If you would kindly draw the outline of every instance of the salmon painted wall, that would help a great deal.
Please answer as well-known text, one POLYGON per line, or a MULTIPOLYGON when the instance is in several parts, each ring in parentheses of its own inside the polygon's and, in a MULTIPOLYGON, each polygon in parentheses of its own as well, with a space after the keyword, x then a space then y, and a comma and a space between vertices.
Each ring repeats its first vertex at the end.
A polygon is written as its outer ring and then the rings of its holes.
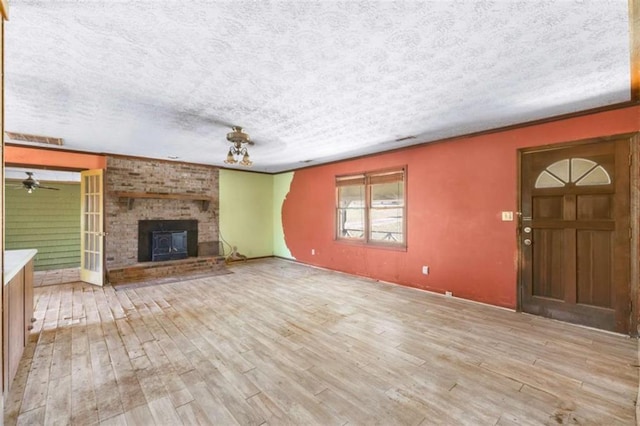
POLYGON ((5 146, 4 160, 6 164, 17 164, 23 166, 45 166, 55 168, 76 169, 80 170, 87 169, 106 169, 106 157, 102 155, 96 154, 73 152, 40 149, 31 147, 11 146, 5 146))
POLYGON ((639 131, 640 127, 640 106, 622 109, 496 133, 457 139, 364 158, 315 167, 296 171, 282 209, 282 220, 286 245, 298 261, 331 269, 438 292, 451 291, 455 296, 515 309, 517 301, 517 221, 502 222, 501 211, 517 211, 517 149, 639 131), (335 175, 369 171, 407 164, 407 251, 399 251, 344 243, 335 240, 335 175), (422 265, 430 266, 430 275, 422 275, 422 265))

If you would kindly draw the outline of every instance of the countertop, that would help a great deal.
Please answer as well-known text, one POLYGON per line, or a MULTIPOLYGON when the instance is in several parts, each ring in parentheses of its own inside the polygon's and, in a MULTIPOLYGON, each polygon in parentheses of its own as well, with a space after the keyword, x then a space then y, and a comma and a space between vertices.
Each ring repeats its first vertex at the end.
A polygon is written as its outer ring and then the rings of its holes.
POLYGON ((4 286, 17 275, 16 274, 37 254, 37 249, 24 249, 22 250, 7 250, 4 254, 4 286))

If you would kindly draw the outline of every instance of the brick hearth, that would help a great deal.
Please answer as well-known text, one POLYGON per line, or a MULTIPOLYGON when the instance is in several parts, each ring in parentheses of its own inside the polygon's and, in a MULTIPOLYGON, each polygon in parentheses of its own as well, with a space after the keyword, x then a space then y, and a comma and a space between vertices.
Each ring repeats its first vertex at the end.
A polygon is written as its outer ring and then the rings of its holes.
POLYGON ((187 278, 189 276, 226 269, 226 265, 222 256, 208 256, 159 262, 146 262, 120 268, 113 268, 108 271, 108 280, 111 285, 125 284, 169 277, 178 276, 187 278))

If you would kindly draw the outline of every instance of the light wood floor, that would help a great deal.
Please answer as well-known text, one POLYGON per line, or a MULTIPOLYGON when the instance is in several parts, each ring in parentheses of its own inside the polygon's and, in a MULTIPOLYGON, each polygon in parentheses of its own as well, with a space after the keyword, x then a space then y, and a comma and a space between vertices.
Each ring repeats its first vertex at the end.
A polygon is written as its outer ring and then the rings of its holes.
POLYGON ((108 424, 112 425, 259 424, 475 424, 635 424, 634 403, 638 387, 637 342, 632 339, 401 287, 319 270, 274 258, 232 266, 233 274, 157 286, 115 291, 112 287, 98 288, 78 283, 36 288, 36 328, 6 403, 5 424, 108 424))
POLYGON ((50 270, 40 271, 34 271, 34 287, 67 283, 81 280, 80 279, 80 267, 70 268, 50 270))

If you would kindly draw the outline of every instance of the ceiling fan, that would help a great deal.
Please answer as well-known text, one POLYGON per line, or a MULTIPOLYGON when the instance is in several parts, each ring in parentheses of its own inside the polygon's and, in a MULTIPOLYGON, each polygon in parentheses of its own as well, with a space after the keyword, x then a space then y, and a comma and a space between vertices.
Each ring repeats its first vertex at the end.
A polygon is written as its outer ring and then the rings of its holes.
POLYGON ((250 159, 249 153, 246 145, 252 146, 254 143, 250 138, 248 134, 243 131, 242 127, 238 126, 232 126, 232 132, 228 133, 226 137, 228 142, 232 144, 228 152, 226 160, 224 162, 228 164, 238 164, 245 166, 250 166, 254 163, 250 159))
POLYGON ((38 189, 59 190, 59 188, 49 187, 41 185, 37 179, 33 176, 34 172, 24 172, 27 174, 27 178, 22 181, 22 187, 27 190, 28 193, 33 193, 34 189, 38 189))

